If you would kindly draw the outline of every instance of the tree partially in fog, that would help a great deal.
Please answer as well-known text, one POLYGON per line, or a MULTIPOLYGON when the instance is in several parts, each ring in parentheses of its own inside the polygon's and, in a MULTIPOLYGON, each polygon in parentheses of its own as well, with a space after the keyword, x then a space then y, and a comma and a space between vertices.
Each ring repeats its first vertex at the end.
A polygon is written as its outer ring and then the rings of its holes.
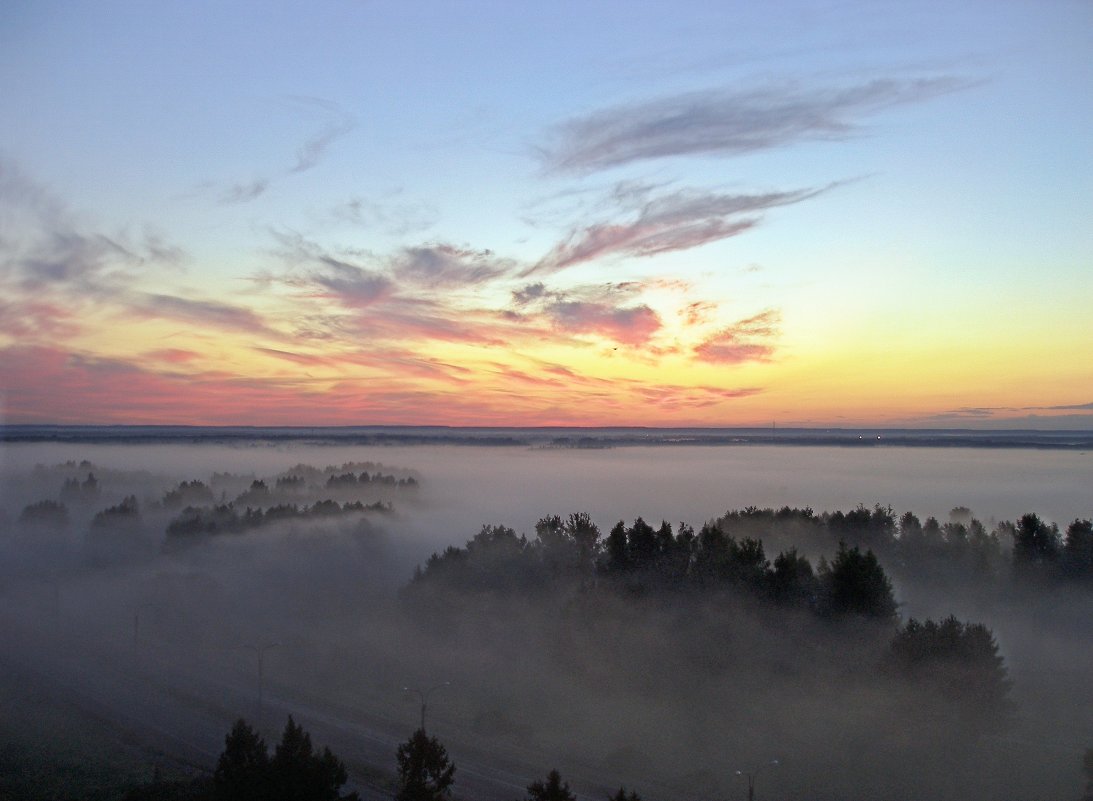
POLYGON ((268 793, 269 771, 269 759, 266 743, 243 719, 239 719, 225 739, 225 748, 218 760, 213 777, 214 796, 219 801, 266 801, 268 793))
POLYGON ((1063 553, 1064 568, 1069 575, 1077 577, 1093 578, 1093 521, 1088 520, 1075 519, 1067 528, 1066 538, 1063 553))
POLYGON ((626 792, 625 787, 620 787, 617 793, 611 796, 609 796, 608 801, 641 801, 641 797, 634 791, 626 792))
POLYGON ((344 764, 326 747, 321 754, 315 753, 309 734, 289 716, 281 739, 270 762, 270 774, 272 790, 269 796, 270 801, 340 801, 339 789, 347 782, 348 775, 344 764))
POLYGON ((1014 540, 1013 555, 1015 565, 1018 569, 1027 570, 1047 567, 1056 563, 1059 555, 1059 534, 1057 526, 1048 524, 1033 513, 1027 513, 1020 518, 1013 533, 1014 540))
POLYGON ((327 747, 320 753, 315 752, 309 734, 290 717, 272 758, 268 754, 265 742, 244 720, 238 720, 225 740, 225 749, 218 761, 213 778, 213 794, 216 801, 359 801, 356 792, 342 796, 339 789, 349 780, 345 765, 327 747))
POLYGON ((550 771, 545 782, 538 780, 527 786, 528 795, 526 801, 576 801, 576 796, 570 791, 568 783, 562 781, 559 773, 556 769, 550 771))
POLYGON ((1003 659, 992 633, 984 624, 962 622, 951 616, 939 622, 910 620, 895 634, 890 647, 890 664, 905 676, 937 693, 947 702, 960 705, 964 712, 977 718, 995 721, 1008 715, 1013 710, 1009 695, 1011 685, 1003 659))
POLYGON ((545 517, 539 520, 535 526, 536 536, 535 544, 542 562, 548 573, 553 577, 569 575, 586 575, 592 573, 598 553, 599 530, 586 513, 572 514, 565 520, 557 515, 545 517))
POLYGON ((449 761, 445 747, 434 737, 428 736, 424 729, 418 729, 411 736, 409 740, 399 746, 397 753, 399 784, 396 801, 442 801, 450 797, 456 767, 449 761))
POLYGON ((779 554, 774 561, 769 583, 771 597, 779 604, 804 606, 813 603, 819 591, 819 585, 811 564, 808 559, 798 554, 796 547, 779 554))
POLYGON ((61 528, 68 524, 68 510, 64 504, 49 499, 26 505, 19 516, 19 522, 44 525, 61 528))
POLYGON ((864 553, 856 546, 849 548, 845 542, 840 542, 837 554, 830 564, 821 561, 820 581, 824 597, 824 610, 833 615, 857 614, 880 619, 895 619, 897 608, 891 583, 874 553, 870 549, 864 553))

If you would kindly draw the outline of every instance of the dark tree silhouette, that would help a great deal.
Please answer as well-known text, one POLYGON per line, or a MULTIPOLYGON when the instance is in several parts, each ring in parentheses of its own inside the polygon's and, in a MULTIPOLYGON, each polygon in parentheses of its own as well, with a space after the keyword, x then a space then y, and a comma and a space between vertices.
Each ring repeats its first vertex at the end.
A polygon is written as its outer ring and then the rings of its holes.
POLYGON ((611 530, 606 540, 606 570, 611 571, 622 571, 629 567, 627 534, 624 522, 620 520, 611 530))
POLYGON ((608 801, 641 801, 641 797, 634 791, 626 792, 625 787, 620 787, 617 793, 611 796, 609 796, 608 801))
POLYGON ((858 547, 848 548, 844 542, 840 542, 838 552, 830 565, 821 564, 820 577, 824 592, 826 611, 833 614, 858 614, 881 619, 895 619, 897 609, 891 583, 876 557, 871 550, 862 553, 858 547))
POLYGON ((805 605, 813 603, 818 591, 818 583, 809 560, 798 553, 795 547, 790 550, 779 554, 774 561, 769 581, 771 596, 778 603, 792 605, 805 605))
POLYGON ((271 790, 267 798, 272 801, 348 801, 357 799, 356 792, 345 797, 339 794, 340 789, 349 778, 344 764, 325 747, 321 755, 314 754, 310 736, 290 716, 280 741, 270 762, 270 774, 271 790))
POLYGON ((270 762, 265 741, 243 719, 239 719, 225 739, 225 748, 218 761, 213 778, 214 796, 219 801, 265 801, 268 795, 268 787, 270 762))
POLYGON ((1087 519, 1083 520, 1076 519, 1068 526, 1064 550, 1064 565, 1067 573, 1071 576, 1093 578, 1093 521, 1087 519))
POLYGON ((450 797, 456 767, 449 761, 446 750, 436 738, 428 736, 422 728, 413 733, 408 741, 400 745, 397 752, 399 787, 395 801, 441 801, 450 797))
POLYGON ((535 781, 527 787, 528 792, 527 801, 576 801, 576 796, 571 793, 568 783, 561 781, 560 775, 557 770, 550 770, 546 782, 540 781, 535 781))
POLYGON ((937 623, 929 619, 922 623, 913 618, 896 634, 891 643, 891 654, 894 665, 909 678, 928 685, 948 702, 960 704, 965 711, 980 719, 997 720, 1012 712, 1012 704, 1008 697, 1011 686, 1004 663, 993 635, 986 626, 976 623, 963 623, 951 616, 937 623))
POLYGON ((1046 566, 1057 562, 1059 554, 1059 535, 1057 527, 1046 523, 1033 513, 1028 513, 1021 517, 1013 533, 1014 539, 1013 555, 1015 564, 1019 569, 1026 569, 1046 566))
POLYGON ((341 795, 339 791, 348 778, 344 764, 325 747, 320 755, 314 752, 310 736, 290 715, 281 740, 271 760, 264 740, 242 719, 237 721, 225 739, 225 749, 219 758, 212 780, 212 797, 217 801, 359 801, 357 793, 341 795))

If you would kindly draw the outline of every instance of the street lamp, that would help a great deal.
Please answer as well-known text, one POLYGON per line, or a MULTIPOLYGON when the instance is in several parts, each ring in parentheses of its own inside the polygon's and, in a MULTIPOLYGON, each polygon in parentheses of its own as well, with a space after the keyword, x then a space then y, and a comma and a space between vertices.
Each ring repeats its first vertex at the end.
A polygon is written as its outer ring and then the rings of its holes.
POLYGON ((254 651, 258 657, 258 716, 261 720, 263 709, 264 679, 264 655, 267 650, 280 646, 280 642, 270 642, 262 645, 246 644, 241 644, 237 647, 254 651))
POLYGON ((433 686, 424 692, 415 688, 403 687, 403 692, 414 693, 418 694, 421 700, 421 723, 420 727, 423 733, 425 730, 426 710, 428 697, 435 691, 444 687, 450 686, 450 681, 446 681, 441 684, 433 686))
MULTIPOLYGON (((760 765, 755 771, 743 771, 739 770, 735 771, 735 775, 740 776, 746 776, 748 780, 748 801, 754 801, 754 794, 755 778, 766 765, 760 765)), ((767 765, 774 766, 779 765, 779 759, 772 759, 767 765)))

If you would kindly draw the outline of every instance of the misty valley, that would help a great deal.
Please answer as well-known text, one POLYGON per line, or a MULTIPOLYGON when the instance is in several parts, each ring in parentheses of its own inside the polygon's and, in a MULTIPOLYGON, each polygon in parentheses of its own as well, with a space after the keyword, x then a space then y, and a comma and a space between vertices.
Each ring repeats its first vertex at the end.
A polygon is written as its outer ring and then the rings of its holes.
POLYGON ((971 799, 1078 799, 1093 776, 1093 708, 1093 530, 1086 454, 935 448, 859 451, 819 447, 618 447, 587 452, 459 445, 371 447, 257 440, 230 444, 21 443, 5 446, 0 478, 0 797, 128 799, 275 797, 231 794, 223 765, 235 759, 259 777, 292 770, 290 754, 327 784, 319 798, 433 798, 406 787, 411 756, 444 745, 452 797, 468 799, 971 799))

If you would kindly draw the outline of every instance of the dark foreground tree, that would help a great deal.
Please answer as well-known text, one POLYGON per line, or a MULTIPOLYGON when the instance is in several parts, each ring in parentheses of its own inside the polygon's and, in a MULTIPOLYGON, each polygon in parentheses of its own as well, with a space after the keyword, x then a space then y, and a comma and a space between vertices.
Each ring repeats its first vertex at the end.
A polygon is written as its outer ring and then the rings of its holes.
POLYGON ((545 783, 537 780, 527 787, 528 792, 527 801, 576 801, 576 797, 570 791, 568 783, 561 781, 560 775, 557 770, 550 770, 545 783))
POLYGON ((1014 539, 1013 554, 1014 563, 1018 570, 1028 571, 1045 569, 1058 561, 1060 546, 1059 532, 1056 525, 1046 523, 1033 513, 1029 513, 1022 516, 1018 522, 1013 534, 1014 539))
POLYGON ((343 763, 326 747, 320 755, 315 753, 308 733, 289 716, 282 738, 269 764, 270 772, 271 790, 267 798, 273 801, 348 801, 356 798, 356 794, 344 797, 338 792, 348 779, 347 771, 343 763))
POLYGON ((840 542, 838 551, 830 566, 821 563, 820 577, 825 597, 825 610, 834 615, 856 614, 893 621, 897 610, 891 583, 873 552, 869 549, 863 554, 858 547, 848 548, 845 542, 840 542))
POLYGON ((320 755, 315 753, 308 733, 290 717, 272 759, 268 755, 265 742, 244 720, 238 720, 225 740, 225 749, 218 760, 213 779, 213 790, 216 801, 357 801, 357 793, 342 796, 339 791, 349 778, 344 764, 326 747, 320 755))
POLYGON ((959 705, 965 713, 979 720, 998 721, 1012 712, 1012 704, 1008 696, 1011 684, 996 642, 990 630, 982 624, 961 622, 951 616, 937 623, 929 619, 922 623, 912 618, 894 637, 891 646, 892 662, 903 675, 937 693, 948 703, 959 705))
POLYGON ((267 798, 269 774, 269 758, 265 741, 243 719, 239 719, 225 739, 225 748, 218 761, 213 778, 214 793, 218 801, 263 801, 267 798))
POLYGON ((626 792, 625 787, 620 787, 617 793, 609 797, 607 801, 641 801, 641 797, 634 791, 626 792))
POLYGON ((396 801, 441 801, 450 797, 454 778, 455 766, 449 762, 445 747, 434 737, 429 737, 423 729, 417 729, 408 741, 400 745, 397 752, 399 786, 396 801))

